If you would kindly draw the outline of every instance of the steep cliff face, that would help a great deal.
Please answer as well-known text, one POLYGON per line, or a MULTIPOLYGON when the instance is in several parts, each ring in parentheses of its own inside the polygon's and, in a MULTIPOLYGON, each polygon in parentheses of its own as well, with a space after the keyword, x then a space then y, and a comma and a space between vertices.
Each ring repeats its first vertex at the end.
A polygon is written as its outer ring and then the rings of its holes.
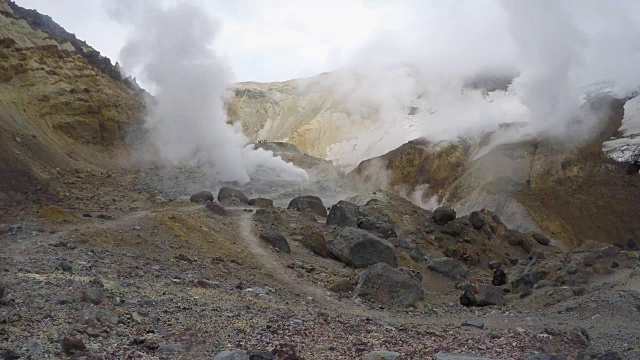
POLYGON ((144 93, 131 80, 123 79, 108 59, 100 56, 98 52, 62 29, 49 18, 31 10, 22 9, 12 2, 0 1, 0 195, 4 200, 47 187, 45 181, 55 174, 55 168, 102 169, 111 169, 119 167, 118 158, 129 150, 126 146, 128 135, 140 130, 144 116, 144 93))

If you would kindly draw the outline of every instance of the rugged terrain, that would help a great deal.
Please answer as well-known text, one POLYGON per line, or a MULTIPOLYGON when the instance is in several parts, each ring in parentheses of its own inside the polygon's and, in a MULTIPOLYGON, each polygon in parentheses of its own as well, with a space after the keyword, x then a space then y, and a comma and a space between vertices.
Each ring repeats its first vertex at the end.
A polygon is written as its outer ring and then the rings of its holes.
POLYGON ((486 147, 516 123, 480 138, 446 142, 413 141, 383 156, 365 162, 346 177, 325 158, 327 146, 369 127, 371 119, 352 120, 340 95, 321 91, 313 79, 273 84, 283 96, 255 91, 266 84, 238 84, 229 105, 230 120, 255 116, 257 123, 242 122, 251 140, 279 140, 255 144, 307 170, 311 180, 299 184, 281 179, 257 179, 245 185, 219 183, 198 169, 153 166, 131 167, 132 146, 142 137, 146 94, 130 79, 124 79, 110 61, 45 16, 0 0, 0 247, 0 358, 5 359, 441 359, 640 359, 640 266, 637 237, 637 175, 602 153, 602 141, 633 139, 633 131, 618 133, 623 117, 623 101, 596 97, 590 104, 608 105, 601 133, 589 142, 568 149, 538 138, 486 147), (424 200, 435 194, 449 207, 424 206, 424 200), (295 85, 305 84, 308 93, 301 99, 295 85), (244 100, 261 104, 245 106, 244 100))

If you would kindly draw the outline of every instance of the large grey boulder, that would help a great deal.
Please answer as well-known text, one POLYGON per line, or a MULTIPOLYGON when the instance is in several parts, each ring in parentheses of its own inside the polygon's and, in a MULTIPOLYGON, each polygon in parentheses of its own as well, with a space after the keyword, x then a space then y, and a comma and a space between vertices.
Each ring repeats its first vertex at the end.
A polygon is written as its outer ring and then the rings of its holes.
POLYGON ((205 203, 208 201, 214 201, 214 197, 212 193, 208 191, 199 191, 201 192, 194 193, 190 198, 190 202, 199 203, 205 203))
POLYGON ((348 265, 358 268, 363 268, 377 263, 382 262, 394 267, 397 266, 397 262, 394 251, 394 247, 391 243, 364 230, 356 228, 348 227, 342 230, 331 244, 331 253, 337 258, 348 265))
POLYGON ((221 352, 214 357, 213 360, 278 360, 276 356, 272 355, 271 353, 259 351, 233 350, 235 351, 225 351, 221 352))
POLYGON ((357 287, 359 296, 366 296, 377 302, 388 306, 403 307, 413 306, 417 301, 424 299, 424 291, 421 285, 422 278, 421 274, 412 270, 405 268, 394 268, 385 263, 378 263, 369 267, 361 273, 357 287))
POLYGON ((357 227, 361 229, 366 230, 380 237, 385 239, 396 238, 397 236, 394 227, 390 224, 388 220, 384 218, 370 217, 360 217, 357 222, 357 227))
POLYGON ((249 199, 245 194, 238 190, 228 187, 222 187, 219 191, 217 199, 221 203, 232 203, 237 201, 242 204, 249 205, 249 199))
POLYGON ((434 222, 438 225, 444 225, 453 220, 455 220, 456 216, 456 213, 454 209, 447 207, 440 207, 434 210, 433 216, 434 222))
POLYGON ((327 211, 322 201, 319 197, 308 195, 303 196, 293 198, 286 209, 309 213, 319 216, 323 217, 327 217, 327 211))
POLYGON ((468 270, 464 265, 452 258, 448 257, 443 257, 434 259, 428 264, 428 268, 433 271, 437 272, 443 275, 454 279, 458 279, 462 277, 466 274, 468 270))
POLYGON ((341 200, 336 204, 332 206, 327 217, 326 224, 341 227, 346 227, 348 226, 353 227, 357 227, 358 218, 363 215, 358 205, 345 201, 341 200))
POLYGON ((312 251, 313 253, 322 257, 328 257, 330 253, 329 247, 327 242, 322 232, 317 229, 310 227, 306 227, 300 230, 300 234, 298 238, 301 244, 312 251))

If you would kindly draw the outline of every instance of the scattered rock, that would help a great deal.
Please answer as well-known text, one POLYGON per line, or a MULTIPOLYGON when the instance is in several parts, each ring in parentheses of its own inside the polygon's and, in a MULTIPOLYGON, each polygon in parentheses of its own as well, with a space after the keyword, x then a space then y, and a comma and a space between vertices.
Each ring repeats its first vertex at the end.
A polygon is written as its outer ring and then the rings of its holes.
POLYGON ((322 232, 314 228, 310 227, 305 227, 301 232, 300 237, 300 241, 302 245, 309 249, 315 254, 322 257, 328 257, 330 253, 329 247, 327 242, 322 232))
POLYGON ((482 216, 480 212, 476 211, 472 211, 469 217, 469 220, 474 229, 481 230, 485 225, 486 223, 482 216))
POLYGON ((477 318, 473 318, 465 321, 460 325, 464 327, 466 326, 469 327, 474 327, 479 329, 483 329, 484 327, 484 323, 481 319, 477 318))
POLYGON ((359 296, 367 296, 379 303, 390 306, 406 307, 412 306, 418 301, 424 299, 424 292, 421 285, 422 278, 421 274, 407 268, 394 268, 385 263, 378 263, 369 267, 361 273, 357 287, 359 296))
POLYGON ((327 217, 327 211, 322 201, 319 197, 307 195, 305 196, 300 196, 292 199, 287 208, 287 209, 291 210, 295 210, 301 212, 305 212, 317 215, 323 217, 327 217))
POLYGON ((245 194, 238 190, 228 187, 222 187, 219 191, 217 196, 218 202, 223 203, 234 203, 238 202, 242 204, 249 205, 249 199, 245 194))
POLYGON ((507 282, 507 277, 506 273, 501 269, 499 268, 494 270, 494 272, 492 280, 492 285, 497 286, 501 286, 506 284, 507 282))
POLYGON ((11 350, 1 350, 0 353, 0 358, 4 360, 16 360, 21 358, 21 355, 11 350))
POLYGON ((66 261, 62 261, 58 264, 58 268, 65 272, 71 272, 73 269, 72 265, 68 262, 66 261))
POLYGON ((630 238, 627 242, 626 247, 627 250, 632 251, 640 250, 640 248, 638 245, 637 241, 634 239, 630 238))
POLYGON ((232 351, 224 351, 216 355, 212 360, 278 360, 277 357, 267 352, 257 351, 236 350, 232 351))
POLYGON ((271 230, 266 230, 261 233, 259 237, 263 240, 279 250, 284 253, 290 253, 291 251, 288 243, 285 237, 278 233, 271 230))
POLYGON ((501 268, 502 267, 502 263, 499 261, 491 261, 489 264, 489 268, 492 270, 496 270, 501 268))
POLYGON ((462 235, 463 231, 463 228, 461 224, 455 221, 450 221, 441 227, 440 231, 445 234, 450 235, 456 237, 462 235))
POLYGON ((341 200, 336 204, 332 206, 329 212, 327 217, 326 224, 341 227, 346 227, 348 226, 353 227, 357 227, 358 218, 363 215, 358 205, 345 201, 341 200))
POLYGON ((396 352, 386 351, 373 351, 365 356, 362 360, 401 360, 401 354, 396 352))
POLYGON ((66 336, 62 339, 61 346, 63 351, 67 354, 74 354, 74 353, 86 350, 86 346, 82 340, 76 337, 70 336, 66 336))
POLYGON ((464 289, 463 294, 461 295, 459 300, 461 305, 462 305, 466 307, 476 306, 477 302, 476 298, 475 297, 476 290, 473 286, 470 288, 464 289))
POLYGON ((214 197, 212 193, 208 191, 201 191, 194 194, 190 196, 190 202, 199 203, 204 203, 208 201, 212 202, 214 201, 214 197))
POLYGON ((366 267, 380 262, 384 262, 393 267, 397 266, 397 262, 394 251, 393 245, 386 240, 380 238, 362 229, 347 227, 342 230, 331 244, 331 253, 341 261, 351 266, 358 268, 366 267))
POLYGON ((549 272, 547 271, 533 271, 529 270, 529 266, 523 270, 521 269, 518 271, 513 271, 511 277, 512 277, 511 286, 514 291, 527 290, 525 289, 531 288, 538 282, 544 279, 548 276, 549 272))
POLYGON ((451 258, 447 257, 442 257, 431 260, 428 266, 429 269, 451 278, 458 279, 464 276, 468 271, 466 267, 459 262, 451 258))
POLYGON ((216 215, 222 216, 226 216, 227 214, 225 209, 221 204, 212 202, 207 202, 205 206, 205 208, 209 210, 212 213, 216 215))
POLYGON ((43 343, 39 340, 33 340, 26 345, 26 349, 28 353, 35 354, 40 354, 44 352, 44 347, 43 343))
POLYGON ((550 244, 550 240, 546 235, 539 233, 535 232, 532 234, 532 238, 540 244, 543 245, 548 245, 550 244))
POLYGON ((357 220, 357 227, 361 229, 366 230, 380 237, 385 239, 396 238, 397 236, 394 227, 390 224, 388 220, 383 218, 369 217, 362 217, 357 220))
POLYGON ((454 209, 447 207, 440 207, 436 209, 435 210, 433 214, 433 218, 436 224, 439 225, 444 225, 453 220, 456 218, 456 213, 454 209))
POLYGON ((81 297, 81 301, 86 302, 88 302, 96 305, 101 303, 105 295, 104 294, 104 290, 101 288, 90 288, 88 289, 82 293, 81 297))
POLYGON ((249 205, 256 206, 262 208, 268 208, 273 207, 273 200, 259 197, 260 198, 254 198, 249 200, 249 205))
POLYGON ((611 264, 611 268, 615 269, 616 268, 620 267, 620 264, 618 262, 614 261, 611 264))

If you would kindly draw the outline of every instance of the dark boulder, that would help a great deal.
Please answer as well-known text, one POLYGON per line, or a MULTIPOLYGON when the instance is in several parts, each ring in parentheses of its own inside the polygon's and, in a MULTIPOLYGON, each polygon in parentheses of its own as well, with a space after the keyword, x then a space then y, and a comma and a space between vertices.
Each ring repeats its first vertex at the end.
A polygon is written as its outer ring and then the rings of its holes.
POLYGON ((492 285, 497 286, 501 286, 506 284, 507 282, 507 276, 503 269, 498 268, 494 270, 494 272, 492 280, 492 285))
POLYGON ((348 227, 346 226, 356 227, 359 217, 364 216, 358 205, 345 201, 340 200, 337 204, 332 206, 327 217, 326 224, 341 227, 348 227))
POLYGON ((312 251, 313 253, 322 257, 328 257, 330 253, 329 247, 327 242, 322 232, 314 228, 310 227, 306 227, 301 230, 299 238, 301 244, 312 251))
POLYGON ((476 211, 470 213, 469 220, 470 222, 473 227, 474 228, 478 230, 482 229, 485 225, 485 221, 482 216, 480 212, 476 211))
POLYGON ((249 205, 249 199, 245 194, 238 190, 228 187, 222 187, 219 191, 217 196, 218 202, 223 203, 231 203, 237 202, 242 204, 249 205))
POLYGON ((511 286, 514 291, 525 290, 532 287, 537 283, 543 280, 548 276, 549 272, 547 271, 524 271, 524 272, 513 278, 511 282, 511 286))
POLYGON ((305 196, 300 196, 292 199, 287 208, 287 209, 310 213, 315 215, 323 217, 327 217, 327 211, 322 201, 319 197, 307 195, 305 196))
POLYGON ((424 292, 421 285, 422 278, 421 274, 412 270, 405 268, 394 268, 385 263, 379 263, 369 266, 366 270, 361 273, 357 287, 358 295, 368 297, 379 303, 389 306, 404 307, 413 306, 417 302, 424 299, 424 292))
POLYGON ((447 207, 440 207, 434 210, 433 217, 434 220, 437 225, 444 225, 453 220, 455 220, 456 216, 456 213, 454 209, 447 207))
POLYGON ((260 198, 254 198, 249 200, 249 205, 256 206, 262 208, 268 208, 273 207, 273 200, 259 197, 260 198))
POLYGON ((635 251, 640 249, 635 239, 629 238, 626 245, 626 249, 630 251, 635 251))
POLYGON ((470 287, 470 288, 465 289, 459 300, 461 305, 468 307, 476 306, 477 302, 476 297, 475 299, 475 294, 477 291, 474 287, 470 287))
POLYGON ((194 194, 190 196, 190 202, 199 203, 205 203, 208 201, 214 201, 214 197, 212 193, 208 191, 201 191, 194 194))
POLYGON ((349 227, 342 230, 331 244, 331 251, 333 255, 341 261, 351 266, 358 268, 366 267, 381 262, 386 263, 394 268, 397 264, 393 245, 387 241, 361 229, 349 227))
POLYGON ((488 265, 491 270, 501 269, 500 268, 502 267, 502 263, 499 261, 495 260, 490 262, 489 263, 488 265))
POLYGON ((227 215, 226 211, 223 206, 217 203, 211 202, 207 202, 205 206, 205 208, 215 215, 225 216, 227 215))
POLYGON ((396 238, 397 236, 394 227, 390 224, 388 220, 383 218, 369 217, 360 217, 357 222, 357 227, 364 230, 368 231, 380 237, 385 239, 396 238))
POLYGON ((282 235, 274 231, 269 230, 265 230, 260 234, 260 238, 271 245, 279 250, 284 253, 290 253, 290 248, 286 238, 282 235))
POLYGON ((550 240, 546 235, 539 233, 533 233, 532 236, 535 241, 542 245, 548 245, 550 244, 550 240))
POLYGON ((451 221, 441 227, 440 230, 442 233, 456 237, 462 235, 463 231, 464 231, 463 226, 459 223, 455 221, 451 221))

